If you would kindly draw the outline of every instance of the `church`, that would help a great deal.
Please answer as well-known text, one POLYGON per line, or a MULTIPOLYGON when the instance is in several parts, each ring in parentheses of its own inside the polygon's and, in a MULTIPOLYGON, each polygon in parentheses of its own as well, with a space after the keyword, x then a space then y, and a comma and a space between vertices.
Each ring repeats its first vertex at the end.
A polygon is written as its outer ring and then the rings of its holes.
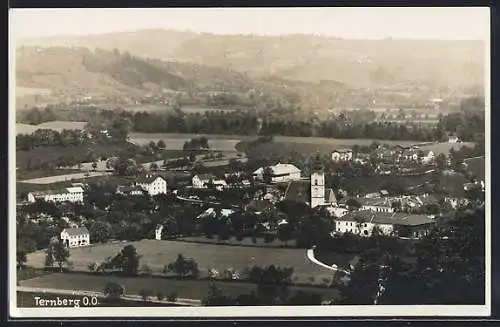
POLYGON ((336 203, 336 198, 332 188, 326 188, 325 181, 325 176, 324 169, 318 155, 313 161, 311 165, 311 175, 309 180, 292 181, 288 186, 285 195, 285 199, 287 200, 305 203, 312 208, 320 206, 328 206, 336 203))

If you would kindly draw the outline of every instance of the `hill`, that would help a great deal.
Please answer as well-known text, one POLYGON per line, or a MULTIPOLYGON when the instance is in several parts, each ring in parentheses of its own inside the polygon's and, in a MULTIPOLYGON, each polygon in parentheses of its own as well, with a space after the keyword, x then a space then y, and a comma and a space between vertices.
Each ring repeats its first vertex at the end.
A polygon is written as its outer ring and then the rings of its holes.
POLYGON ((424 85, 431 88, 469 88, 484 84, 484 44, 480 41, 402 40, 348 40, 307 35, 270 36, 201 34, 190 32, 151 29, 124 33, 115 33, 77 37, 27 39, 21 40, 20 44, 35 46, 73 45, 90 48, 115 49, 129 52, 133 55, 170 61, 188 62, 234 70, 247 73, 253 77, 276 77, 317 83, 320 80, 336 81, 355 87, 366 87, 424 85))

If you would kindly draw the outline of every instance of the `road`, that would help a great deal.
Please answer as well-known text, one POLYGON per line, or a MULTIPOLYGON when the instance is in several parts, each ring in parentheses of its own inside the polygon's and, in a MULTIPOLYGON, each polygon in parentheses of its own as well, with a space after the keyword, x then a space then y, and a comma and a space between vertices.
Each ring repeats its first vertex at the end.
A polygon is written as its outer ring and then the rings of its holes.
POLYGON ((87 173, 81 172, 69 174, 49 176, 31 179, 19 181, 23 183, 34 184, 49 184, 62 182, 69 181, 77 179, 82 179, 90 177, 94 177, 110 175, 110 173, 100 171, 102 172, 89 172, 87 173))
MULTIPOLYGON (((80 296, 89 296, 101 298, 105 297, 104 293, 100 292, 79 290, 68 290, 48 288, 39 288, 33 287, 17 286, 17 291, 21 292, 42 293, 48 293, 65 295, 80 296)), ((165 300, 160 300, 151 298, 147 301, 156 303, 173 304, 185 306, 201 306, 201 300, 196 299, 178 298, 176 302, 172 302, 165 300)), ((127 294, 120 297, 125 300, 138 301, 143 301, 142 296, 132 294, 127 294)))
POLYGON ((335 267, 329 266, 317 260, 314 255, 314 248, 307 250, 307 258, 312 262, 315 264, 320 266, 326 269, 337 272, 342 272, 348 275, 350 274, 347 270, 341 269, 335 267))

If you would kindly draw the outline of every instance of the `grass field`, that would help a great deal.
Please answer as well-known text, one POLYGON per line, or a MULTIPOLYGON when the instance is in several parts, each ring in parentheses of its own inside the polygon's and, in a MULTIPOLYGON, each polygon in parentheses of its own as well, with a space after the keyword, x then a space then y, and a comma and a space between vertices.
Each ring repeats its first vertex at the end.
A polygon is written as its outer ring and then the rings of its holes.
MULTIPOLYGON (((147 264, 154 271, 161 272, 164 266, 174 261, 179 253, 194 259, 198 264, 200 271, 205 272, 211 268, 221 270, 232 268, 240 271, 253 265, 264 266, 273 265, 283 267, 293 267, 298 282, 307 282, 312 275, 318 280, 331 277, 330 271, 320 267, 309 261, 304 249, 292 249, 278 248, 274 249, 254 247, 246 247, 223 245, 202 244, 172 241, 141 240, 143 241, 127 243, 94 245, 89 247, 71 249, 71 255, 69 259, 73 264, 75 270, 87 271, 90 263, 101 262, 107 257, 116 255, 125 245, 130 244, 135 246, 139 255, 142 255, 140 265, 147 264)), ((43 267, 45 255, 42 250, 28 255, 28 264, 37 267, 43 267)))
POLYGON ((39 129, 49 129, 54 130, 60 132, 64 129, 68 129, 75 130, 79 129, 80 130, 84 129, 84 128, 87 123, 88 122, 59 121, 51 121, 40 124, 36 125, 30 125, 26 124, 16 123, 16 134, 30 134, 39 129))
POLYGON ((241 140, 248 139, 250 140, 254 138, 250 136, 220 135, 190 134, 153 133, 130 133, 130 141, 138 145, 147 144, 152 141, 157 142, 160 140, 164 141, 168 150, 182 150, 185 142, 197 137, 203 136, 207 138, 210 149, 218 151, 236 151, 236 146, 241 140))
MULTIPOLYGON (((154 294, 161 291, 164 295, 175 291, 179 298, 202 299, 207 295, 212 281, 204 280, 182 280, 152 277, 125 277, 109 276, 75 273, 56 273, 32 279, 19 282, 19 286, 31 287, 91 291, 97 291, 102 292, 106 284, 112 281, 117 282, 124 286, 126 294, 137 294, 143 289, 153 290, 154 294)), ((226 295, 235 296, 243 294, 248 294, 257 289, 255 284, 243 282, 231 282, 215 281, 214 283, 221 288, 226 295)), ((299 290, 304 290, 316 292, 322 294, 325 299, 330 299, 338 297, 338 290, 330 288, 295 286, 289 288, 293 292, 299 290)))

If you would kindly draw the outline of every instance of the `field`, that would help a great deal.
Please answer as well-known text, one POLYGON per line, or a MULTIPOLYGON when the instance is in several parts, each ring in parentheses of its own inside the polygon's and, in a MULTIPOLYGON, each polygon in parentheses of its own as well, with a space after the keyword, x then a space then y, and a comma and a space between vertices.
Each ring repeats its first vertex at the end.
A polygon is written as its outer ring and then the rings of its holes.
MULTIPOLYGON (((155 293, 160 291, 164 294, 168 294, 171 292, 176 292, 179 298, 202 299, 208 294, 212 281, 204 280, 182 280, 152 277, 127 277, 107 276, 78 273, 55 273, 30 280, 25 280, 18 283, 21 286, 27 287, 48 288, 73 290, 94 291, 102 292, 106 284, 111 281, 116 281, 124 286, 126 294, 137 294, 143 289, 151 290, 155 293)), ((224 293, 233 297, 243 294, 247 294, 257 290, 255 284, 243 282, 229 282, 218 281, 213 282, 222 289, 224 293)), ((326 288, 298 286, 289 287, 291 291, 304 290, 315 292, 322 294, 325 299, 330 299, 338 296, 338 291, 334 289, 326 288)))
POLYGON ((287 155, 292 151, 307 155, 314 154, 318 152, 323 153, 329 153, 338 148, 348 148, 357 145, 370 145, 372 142, 377 141, 391 145, 410 145, 420 143, 417 141, 389 141, 366 139, 338 139, 315 137, 297 137, 275 136, 272 142, 258 144, 249 148, 249 141, 242 141, 237 146, 237 150, 246 152, 250 156, 254 156, 258 157, 264 155, 268 156, 273 155, 287 155))
POLYGON ((48 95, 52 93, 53 92, 49 89, 36 88, 20 87, 18 87, 20 86, 16 87, 16 97, 30 96, 37 95, 48 95))
POLYGON ((31 125, 19 123, 16 123, 16 135, 21 134, 30 134, 39 129, 49 129, 54 130, 60 132, 64 129, 77 130, 82 130, 86 126, 87 122, 60 121, 52 121, 36 125, 31 125))
MULTIPOLYGON (((139 255, 143 255, 139 265, 147 264, 154 271, 161 272, 164 266, 174 261, 179 253, 186 257, 193 258, 198 264, 200 271, 205 272, 211 268, 222 270, 232 268, 240 271, 253 265, 264 266, 273 265, 283 267, 293 267, 295 276, 298 282, 307 282, 312 275, 317 281, 326 278, 331 278, 331 272, 314 264, 307 259, 305 249, 288 249, 282 248, 272 249, 268 248, 202 244, 173 241, 142 240, 138 242, 95 245, 88 247, 71 249, 71 255, 69 259, 73 264, 75 270, 87 271, 90 263, 101 262, 110 256, 115 256, 125 245, 130 244, 135 246, 139 255)), ((43 267, 45 255, 42 250, 28 255, 28 264, 37 267, 43 267)))
POLYGON ((250 140, 254 138, 250 136, 220 135, 190 134, 153 133, 130 133, 130 141, 139 145, 147 144, 152 141, 157 142, 160 140, 164 141, 168 150, 182 150, 185 142, 197 137, 205 136, 208 140, 208 143, 211 149, 215 151, 236 151, 236 146, 241 140, 248 139, 250 140))

